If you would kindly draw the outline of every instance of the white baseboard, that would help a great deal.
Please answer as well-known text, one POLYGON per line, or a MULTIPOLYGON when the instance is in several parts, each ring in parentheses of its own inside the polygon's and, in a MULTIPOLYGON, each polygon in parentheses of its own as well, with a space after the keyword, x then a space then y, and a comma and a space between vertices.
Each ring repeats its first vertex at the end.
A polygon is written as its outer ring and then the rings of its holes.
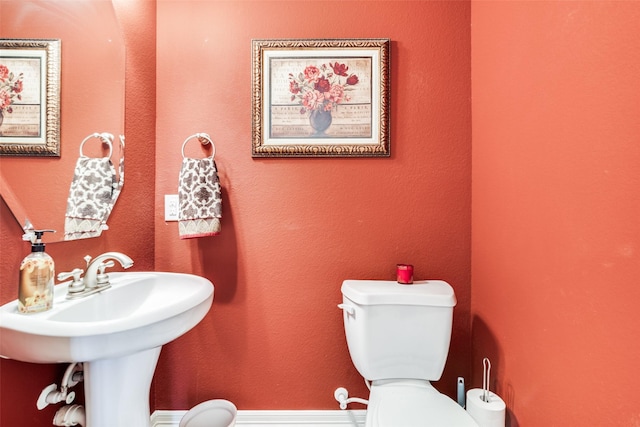
MULTIPOLYGON (((298 426, 311 427, 364 427, 366 415, 366 410, 243 410, 239 410, 237 415, 236 426, 241 427, 294 427, 298 426)), ((179 422, 187 411, 171 410, 156 410, 151 416, 151 427, 178 427, 179 422)))

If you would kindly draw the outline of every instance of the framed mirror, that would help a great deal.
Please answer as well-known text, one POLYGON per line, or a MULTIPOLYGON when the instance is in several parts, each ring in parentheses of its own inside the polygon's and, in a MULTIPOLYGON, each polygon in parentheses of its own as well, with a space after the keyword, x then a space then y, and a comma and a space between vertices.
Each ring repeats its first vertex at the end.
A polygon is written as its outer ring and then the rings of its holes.
MULTIPOLYGON (((53 229, 57 232, 46 236, 46 242, 64 241, 65 214, 75 167, 80 154, 81 143, 91 134, 107 132, 115 136, 113 164, 118 168, 120 152, 117 145, 118 136, 124 134, 125 47, 115 10, 110 0, 53 1, 49 0, 22 0, 10 2, 0 2, 0 39, 56 39, 60 40, 60 143, 60 157, 16 156, 0 156, 0 192, 21 225, 28 219, 36 229, 53 229)), ((111 148, 98 142, 87 141, 83 154, 92 157, 104 157, 109 155, 111 148)))

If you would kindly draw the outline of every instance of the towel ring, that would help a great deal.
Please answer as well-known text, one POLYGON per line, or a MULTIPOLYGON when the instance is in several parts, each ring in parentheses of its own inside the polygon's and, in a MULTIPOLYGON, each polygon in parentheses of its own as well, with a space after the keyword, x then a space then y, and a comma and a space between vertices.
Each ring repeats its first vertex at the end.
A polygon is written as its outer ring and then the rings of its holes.
POLYGON ((211 159, 215 158, 216 148, 213 142, 210 137, 207 133, 197 133, 190 136, 186 139, 182 145, 182 155, 184 160, 185 156, 184 150, 187 142, 193 138, 197 138, 202 145, 205 146, 211 144, 213 152, 212 151, 211 159))
POLYGON ((108 145, 109 149, 109 155, 105 158, 111 158, 113 151, 113 146, 112 144, 114 137, 112 134, 105 132, 101 133, 95 133, 91 134, 84 139, 81 143, 79 151, 81 157, 87 157, 83 153, 83 147, 85 143, 91 138, 99 138, 102 142, 104 144, 108 145))

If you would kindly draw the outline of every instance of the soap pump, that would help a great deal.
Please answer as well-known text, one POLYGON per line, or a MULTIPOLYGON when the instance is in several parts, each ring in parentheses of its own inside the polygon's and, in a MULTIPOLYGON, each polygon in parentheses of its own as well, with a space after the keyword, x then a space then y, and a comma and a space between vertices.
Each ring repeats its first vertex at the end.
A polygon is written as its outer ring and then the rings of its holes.
POLYGON ((30 230, 24 237, 25 240, 31 240, 31 253, 23 259, 20 266, 18 298, 18 309, 20 313, 34 313, 48 310, 52 308, 53 300, 55 269, 54 261, 45 251, 45 245, 42 241, 42 235, 46 232, 56 232, 53 230, 30 230))

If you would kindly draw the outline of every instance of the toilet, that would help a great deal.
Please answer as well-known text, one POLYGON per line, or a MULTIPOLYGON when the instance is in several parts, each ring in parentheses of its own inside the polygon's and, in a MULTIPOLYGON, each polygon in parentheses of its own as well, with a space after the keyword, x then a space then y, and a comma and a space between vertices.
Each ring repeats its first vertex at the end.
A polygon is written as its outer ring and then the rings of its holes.
POLYGON ((454 291, 448 283, 439 280, 417 281, 409 285, 400 284, 394 281, 358 280, 345 280, 342 285, 343 303, 338 306, 342 309, 347 343, 352 362, 360 374, 371 383, 365 427, 479 427, 472 417, 455 401, 435 389, 429 382, 439 380, 443 372, 449 349, 453 317, 453 308, 456 303, 454 291))
POLYGON ((179 427, 232 427, 236 424, 237 408, 232 402, 221 399, 215 399, 200 403, 188 411, 183 417, 179 423, 179 427))

